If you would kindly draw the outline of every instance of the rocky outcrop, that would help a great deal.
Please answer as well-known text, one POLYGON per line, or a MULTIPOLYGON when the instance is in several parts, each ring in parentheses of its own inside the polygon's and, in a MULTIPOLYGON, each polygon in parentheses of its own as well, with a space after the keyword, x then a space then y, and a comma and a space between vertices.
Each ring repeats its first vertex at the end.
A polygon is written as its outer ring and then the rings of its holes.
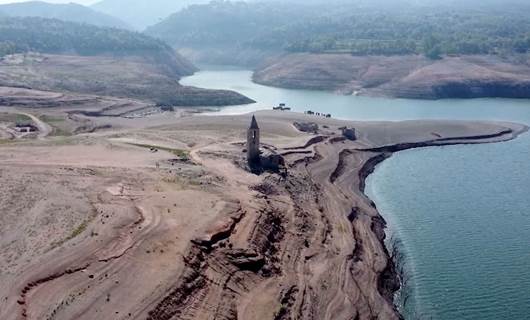
POLYGON ((495 56, 472 56, 446 57, 440 60, 430 60, 421 56, 395 56, 389 57, 375 56, 357 57, 345 54, 291 54, 271 61, 254 73, 253 80, 258 83, 280 87, 300 89, 327 90, 348 94, 423 99, 501 97, 508 98, 530 98, 530 66, 528 58, 523 56, 506 58, 495 56))

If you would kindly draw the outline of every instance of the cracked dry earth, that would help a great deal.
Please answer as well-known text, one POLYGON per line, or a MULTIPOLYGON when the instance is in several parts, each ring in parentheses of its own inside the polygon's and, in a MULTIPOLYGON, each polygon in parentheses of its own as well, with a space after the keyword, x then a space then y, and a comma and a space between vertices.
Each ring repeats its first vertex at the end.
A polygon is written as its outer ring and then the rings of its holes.
POLYGON ((328 128, 314 137, 298 132, 292 125, 293 119, 308 120, 307 116, 287 113, 279 117, 272 113, 258 113, 265 143, 286 157, 288 173, 285 179, 271 172, 255 176, 238 165, 244 158, 240 141, 250 117, 194 117, 178 120, 177 124, 156 128, 157 135, 166 137, 165 142, 182 137, 197 139, 190 149, 191 163, 168 162, 172 155, 165 152, 151 153, 141 148, 114 142, 101 134, 82 146, 3 146, 0 158, 1 197, 0 319, 139 319, 162 320, 191 319, 400 319, 391 297, 400 284, 384 244, 385 222, 371 201, 363 195, 364 180, 377 164, 396 151, 417 146, 505 141, 514 138, 527 128, 515 124, 427 122, 376 123, 348 123, 336 120, 319 120, 328 128), (350 141, 340 137, 338 127, 353 124, 358 130, 358 141, 350 141), (27 156, 37 150, 38 160, 27 156), (225 126, 242 133, 232 135, 225 126), (77 157, 61 157, 73 151, 77 157))

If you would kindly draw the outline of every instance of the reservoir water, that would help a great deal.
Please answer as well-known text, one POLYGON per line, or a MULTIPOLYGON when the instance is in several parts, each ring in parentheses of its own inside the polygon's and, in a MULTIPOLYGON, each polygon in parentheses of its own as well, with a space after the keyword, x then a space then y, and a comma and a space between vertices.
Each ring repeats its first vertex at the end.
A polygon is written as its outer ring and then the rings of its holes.
MULTIPOLYGON (((408 284, 411 296, 404 313, 407 319, 414 319, 417 314, 422 319, 530 319, 530 133, 513 141, 495 144, 437 147, 403 151, 382 163, 368 180, 367 193, 376 203, 381 213, 389 223, 388 233, 402 242, 410 279, 408 284)), ((257 101, 253 105, 221 108, 219 112, 225 114, 235 114, 270 108, 280 102, 285 103, 296 111, 311 110, 330 113, 337 118, 356 120, 464 119, 514 121, 530 125, 530 100, 494 99, 452 100, 429 101, 343 96, 325 92, 281 89, 252 84, 250 71, 233 68, 206 67, 204 71, 183 79, 181 83, 200 87, 235 90, 257 101)))

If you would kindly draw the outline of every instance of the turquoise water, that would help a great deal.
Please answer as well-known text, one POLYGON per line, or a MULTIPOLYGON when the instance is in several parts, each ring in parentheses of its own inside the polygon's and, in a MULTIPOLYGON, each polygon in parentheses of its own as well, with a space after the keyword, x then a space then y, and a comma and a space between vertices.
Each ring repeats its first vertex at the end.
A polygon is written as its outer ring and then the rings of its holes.
MULTIPOLYGON (((530 319, 530 134, 526 134, 515 140, 497 144, 437 147, 403 151, 382 163, 368 180, 367 193, 376 203, 381 213, 389 223, 388 234, 401 240, 406 258, 406 266, 410 276, 409 286, 411 297, 405 311, 406 317, 412 319, 418 314, 427 319, 530 319)), ((220 113, 233 114, 269 108, 281 102, 286 103, 298 112, 310 109, 321 112, 332 113, 334 117, 355 120, 456 119, 515 121, 530 124, 530 100, 492 99, 427 101, 341 96, 323 92, 279 89, 257 85, 250 81, 251 71, 208 67, 208 69, 183 80, 183 84, 209 88, 221 88, 235 90, 259 102, 251 105, 223 108, 220 113)))
POLYGON ((452 146, 404 151, 382 163, 368 180, 367 193, 377 204, 390 226, 390 236, 396 236, 402 241, 407 258, 406 265, 412 277, 409 286, 413 294, 406 314, 419 313, 433 319, 530 319, 530 139, 526 137, 506 143, 470 146, 452 146))
POLYGON ((282 102, 300 112, 310 109, 319 112, 331 113, 335 118, 358 120, 396 120, 419 119, 483 119, 490 120, 495 119, 516 120, 524 118, 530 121, 530 100, 496 99, 448 100, 435 101, 377 98, 338 95, 326 92, 305 90, 291 90, 264 86, 256 84, 251 81, 251 71, 223 67, 208 67, 206 71, 201 71, 192 76, 182 79, 181 84, 214 89, 227 89, 239 92, 257 101, 257 103, 244 106, 226 107, 219 109, 220 114, 239 114, 264 109, 270 109, 282 102))

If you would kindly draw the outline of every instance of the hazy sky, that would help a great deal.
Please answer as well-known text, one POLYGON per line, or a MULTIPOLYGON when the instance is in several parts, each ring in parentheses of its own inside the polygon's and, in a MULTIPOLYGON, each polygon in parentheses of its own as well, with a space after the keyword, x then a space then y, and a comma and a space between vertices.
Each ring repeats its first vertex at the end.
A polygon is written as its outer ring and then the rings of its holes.
MULTIPOLYGON (((44 2, 55 3, 69 3, 73 2, 81 4, 88 5, 98 2, 98 0, 47 0, 44 2)), ((12 3, 17 2, 26 2, 29 0, 0 0, 0 4, 12 3)))

